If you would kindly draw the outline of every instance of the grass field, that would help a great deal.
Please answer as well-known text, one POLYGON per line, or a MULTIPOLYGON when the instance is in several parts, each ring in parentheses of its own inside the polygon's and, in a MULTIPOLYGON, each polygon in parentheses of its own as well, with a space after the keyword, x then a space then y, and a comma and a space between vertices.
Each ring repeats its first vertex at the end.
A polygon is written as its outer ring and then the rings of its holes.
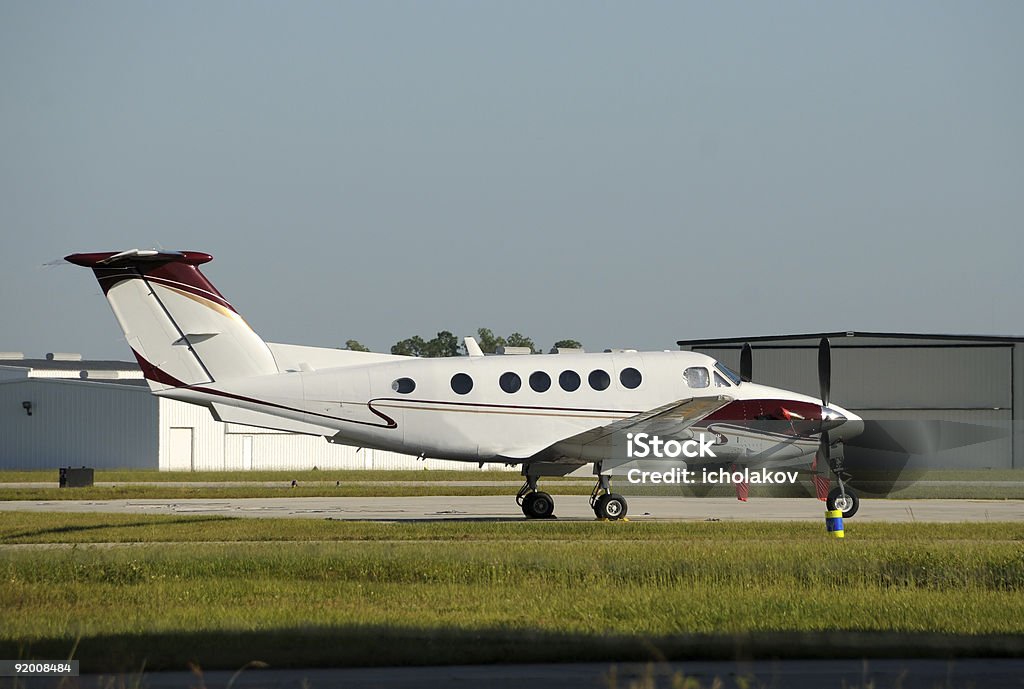
POLYGON ((190 661, 204 668, 237 668, 254 659, 281 666, 518 662, 556 660, 615 660, 774 654, 793 657, 873 654, 1024 654, 1024 524, 939 525, 855 524, 844 542, 827 539, 820 525, 749 523, 492 523, 394 524, 317 521, 10 513, 0 523, 0 610, 0 657, 65 657, 75 644, 84 669, 115 671, 183 667, 190 661), (61 546, 9 545, 64 542, 61 546))
MULTIPOLYGON (((677 544, 695 541, 756 541, 762 543, 784 543, 809 539, 820 546, 821 525, 808 522, 638 522, 618 523, 509 521, 505 522, 368 522, 301 519, 249 519, 219 516, 202 516, 16 512, 4 512, 0 521, 0 545, 29 544, 63 544, 199 542, 214 543, 280 541, 434 541, 445 542, 514 540, 518 541, 599 540, 657 541, 677 544)), ((978 541, 1024 545, 1024 523, 938 523, 926 525, 848 522, 847 527, 858 541, 916 543, 978 541)))

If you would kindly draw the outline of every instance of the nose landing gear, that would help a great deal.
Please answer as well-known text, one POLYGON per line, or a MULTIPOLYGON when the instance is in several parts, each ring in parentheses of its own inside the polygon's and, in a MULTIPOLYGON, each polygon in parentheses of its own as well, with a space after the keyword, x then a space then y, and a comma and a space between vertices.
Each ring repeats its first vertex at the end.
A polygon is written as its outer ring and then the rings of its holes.
POLYGON ((826 501, 828 511, 837 510, 842 511, 844 519, 852 518, 857 512, 859 508, 859 498, 856 493, 845 484, 845 480, 849 480, 850 476, 845 469, 840 449, 840 454, 828 457, 829 468, 839 484, 829 492, 826 501))
POLYGON ((848 519, 854 516, 857 512, 859 508, 859 498, 855 492, 841 484, 840 486, 832 489, 829 493, 826 502, 827 510, 838 510, 843 512, 843 518, 848 519))

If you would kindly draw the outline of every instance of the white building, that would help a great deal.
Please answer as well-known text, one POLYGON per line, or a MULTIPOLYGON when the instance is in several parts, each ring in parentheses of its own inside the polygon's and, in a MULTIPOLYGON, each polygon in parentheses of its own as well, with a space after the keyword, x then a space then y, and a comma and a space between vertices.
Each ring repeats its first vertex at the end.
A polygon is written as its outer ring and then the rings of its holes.
POLYGON ((88 361, 76 354, 48 354, 45 359, 26 359, 21 353, 0 353, 0 469, 54 469, 66 466, 86 466, 96 468, 138 468, 187 471, 345 469, 443 469, 478 470, 477 464, 439 460, 422 460, 410 455, 330 444, 322 437, 288 433, 215 421, 207 409, 151 395, 137 364, 117 361, 88 361))

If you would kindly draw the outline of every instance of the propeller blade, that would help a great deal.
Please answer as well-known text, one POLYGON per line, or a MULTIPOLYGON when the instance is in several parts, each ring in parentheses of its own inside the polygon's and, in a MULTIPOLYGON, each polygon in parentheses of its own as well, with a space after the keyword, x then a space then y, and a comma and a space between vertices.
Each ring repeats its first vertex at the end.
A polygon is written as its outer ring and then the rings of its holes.
POLYGON ((740 364, 740 377, 743 382, 748 382, 752 381, 752 349, 749 343, 744 343, 741 351, 740 364))
POLYGON ((823 406, 827 406, 829 400, 831 380, 831 360, 830 343, 828 338, 823 337, 820 341, 818 355, 818 370, 820 391, 823 406))

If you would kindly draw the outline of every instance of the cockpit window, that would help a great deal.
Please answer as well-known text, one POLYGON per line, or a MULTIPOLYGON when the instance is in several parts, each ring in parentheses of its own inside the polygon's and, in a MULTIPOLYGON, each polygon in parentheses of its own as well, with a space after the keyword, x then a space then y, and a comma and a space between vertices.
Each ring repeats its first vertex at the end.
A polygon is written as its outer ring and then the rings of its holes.
POLYGON ((715 371, 713 375, 714 381, 716 387, 731 387, 731 385, 726 381, 718 371, 715 371))
POLYGON ((719 362, 715 362, 715 369, 731 381, 734 385, 738 385, 742 382, 740 376, 719 362))
POLYGON ((683 375, 687 385, 691 388, 705 388, 709 386, 710 379, 708 369, 701 367, 690 367, 685 370, 683 375))

